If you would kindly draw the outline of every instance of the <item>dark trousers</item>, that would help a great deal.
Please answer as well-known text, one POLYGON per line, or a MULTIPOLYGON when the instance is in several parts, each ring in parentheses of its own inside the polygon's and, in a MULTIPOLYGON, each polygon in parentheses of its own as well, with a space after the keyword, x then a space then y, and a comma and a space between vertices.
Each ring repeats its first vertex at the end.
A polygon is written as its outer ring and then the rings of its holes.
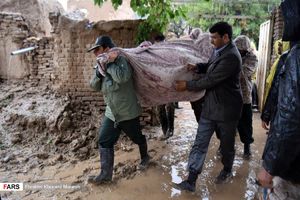
POLYGON ((255 83, 253 81, 252 86, 252 94, 251 92, 252 98, 252 104, 253 108, 258 108, 258 96, 257 87, 255 83))
POLYGON ((253 115, 252 110, 252 105, 250 104, 243 104, 242 113, 241 117, 238 123, 238 130, 240 137, 241 142, 245 144, 249 144, 253 143, 254 140, 252 136, 253 135, 252 118, 253 115))
POLYGON ((166 134, 167 130, 173 131, 174 129, 174 125, 175 109, 175 105, 174 103, 170 103, 168 104, 160 105, 158 106, 159 114, 159 118, 162 128, 164 134, 166 134))
POLYGON ((188 167, 189 171, 197 174, 201 173, 210 141, 211 138, 215 130, 218 129, 220 136, 220 141, 222 157, 222 163, 224 166, 224 170, 231 172, 235 153, 234 144, 235 146, 235 133, 238 121, 223 122, 211 120, 201 117, 199 121, 199 124, 195 141, 189 156, 188 167))
MULTIPOLYGON (((202 98, 200 99, 195 101, 191 101, 190 103, 192 108, 194 112, 195 117, 197 121, 198 122, 199 122, 202 110, 202 107, 204 102, 204 98, 202 98)), ((218 129, 215 130, 217 138, 220 139, 220 134, 218 130, 218 129)))
POLYGON ((121 131, 123 131, 134 143, 139 145, 144 144, 146 143, 146 139, 144 135, 142 133, 140 124, 139 119, 139 117, 133 119, 120 122, 118 124, 117 128, 114 127, 114 122, 108 118, 104 117, 102 125, 100 129, 99 140, 99 146, 102 148, 113 148, 114 145, 117 141, 120 135, 121 131))
POLYGON ((191 101, 190 103, 192 108, 194 112, 195 117, 197 121, 198 122, 199 122, 202 110, 202 105, 204 101, 204 98, 202 98, 200 99, 195 101, 191 101))

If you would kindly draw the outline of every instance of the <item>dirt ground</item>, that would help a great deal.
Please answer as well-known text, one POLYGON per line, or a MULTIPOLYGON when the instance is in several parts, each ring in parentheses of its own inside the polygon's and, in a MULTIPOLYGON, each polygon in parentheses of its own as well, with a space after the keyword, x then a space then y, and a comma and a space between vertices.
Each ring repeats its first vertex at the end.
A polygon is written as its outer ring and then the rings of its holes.
MULTIPOLYGON (((258 187, 252 183, 260 166, 260 160, 266 138, 265 131, 260 127, 259 113, 255 113, 253 122, 255 142, 252 146, 252 157, 249 161, 242 158, 243 147, 237 134, 236 141, 236 153, 233 170, 233 180, 227 184, 215 185, 213 181, 221 169, 222 165, 216 154, 219 143, 217 139, 213 136, 206 159, 204 169, 197 182, 196 192, 192 193, 182 192, 176 189, 172 185, 179 182, 187 176, 186 168, 187 164, 187 157, 196 134, 197 124, 190 106, 189 102, 180 102, 181 109, 176 109, 175 128, 174 136, 166 141, 160 141, 161 131, 160 127, 147 127, 142 131, 147 137, 149 144, 149 151, 152 158, 150 166, 146 171, 136 171, 139 160, 138 147, 125 137, 121 137, 116 147, 113 183, 103 186, 93 186, 86 183, 87 176, 99 173, 100 167, 98 154, 94 144, 98 129, 97 125, 91 125, 87 128, 82 118, 76 127, 73 122, 72 131, 68 131, 68 123, 63 122, 69 118, 73 120, 79 118, 66 109, 69 103, 65 98, 49 93, 47 99, 56 99, 57 106, 48 106, 47 112, 57 112, 55 119, 50 120, 46 115, 43 123, 36 119, 34 123, 29 121, 23 116, 12 114, 13 104, 23 98, 23 110, 34 109, 40 103, 41 99, 32 104, 32 96, 22 95, 22 91, 14 92, 2 85, 3 98, 1 99, 0 152, 1 157, 0 174, 0 182, 24 182, 24 190, 20 192, 0 192, 2 199, 70 199, 78 200, 82 199, 95 200, 126 200, 139 199, 148 200, 152 199, 161 200, 170 199, 191 200, 195 199, 212 200, 224 200, 257 199, 258 187), (46 131, 51 124, 66 135, 62 136, 55 129, 46 131), (36 123, 40 127, 40 123, 45 125, 41 128, 35 128, 36 123), (9 129, 11 134, 6 134, 9 129)), ((85 113, 91 117, 91 113, 86 110, 85 113)))

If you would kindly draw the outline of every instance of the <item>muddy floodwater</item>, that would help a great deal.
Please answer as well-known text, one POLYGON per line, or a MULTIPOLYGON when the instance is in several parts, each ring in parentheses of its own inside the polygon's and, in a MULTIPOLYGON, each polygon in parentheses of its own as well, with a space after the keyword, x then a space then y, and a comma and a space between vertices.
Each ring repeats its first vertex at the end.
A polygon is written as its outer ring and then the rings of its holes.
POLYGON ((215 155, 219 145, 219 141, 213 136, 206 159, 204 168, 202 173, 197 180, 196 193, 181 192, 173 187, 173 183, 177 183, 183 180, 187 175, 186 167, 188 155, 196 134, 197 126, 193 112, 188 102, 180 102, 181 109, 176 109, 175 128, 174 136, 166 141, 160 141, 161 131, 160 127, 150 127, 143 130, 149 141, 149 151, 152 158, 153 158, 149 168, 145 171, 137 171, 136 166, 139 161, 137 146, 133 145, 125 146, 116 152, 115 161, 115 177, 113 183, 103 186, 93 186, 86 183, 86 177, 99 173, 99 159, 98 155, 93 155, 90 159, 84 160, 80 160, 72 159, 65 162, 57 162, 47 165, 26 170, 24 165, 20 163, 18 168, 9 168, 2 163, 0 167, 0 174, 1 182, 6 181, 13 181, 25 183, 23 192, 1 192, 2 199, 73 199, 78 200, 82 199, 93 200, 163 200, 167 199, 190 200, 226 200, 257 199, 257 187, 253 182, 256 173, 262 164, 260 160, 266 138, 265 131, 260 127, 259 113, 254 113, 253 121, 254 135, 255 142, 252 146, 252 156, 250 160, 243 160, 243 146, 237 133, 236 140, 236 154, 233 169, 233 179, 227 184, 215 185, 214 179, 222 168, 221 160, 215 155))

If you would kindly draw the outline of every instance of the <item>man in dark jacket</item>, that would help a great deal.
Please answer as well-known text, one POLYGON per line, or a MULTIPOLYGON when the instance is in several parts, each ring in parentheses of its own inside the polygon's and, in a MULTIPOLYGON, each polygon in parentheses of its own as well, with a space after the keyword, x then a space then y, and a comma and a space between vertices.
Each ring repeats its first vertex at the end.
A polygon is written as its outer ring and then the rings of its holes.
POLYGON ((273 188, 270 199, 289 199, 286 197, 294 197, 290 199, 300 199, 300 174, 299 170, 300 166, 300 112, 300 94, 299 90, 300 76, 300 58, 300 41, 291 46, 291 50, 283 55, 281 62, 285 61, 283 66, 278 68, 279 70, 278 74, 275 74, 274 80, 262 114, 263 128, 269 129, 268 136, 263 155, 263 167, 258 176, 258 178, 262 186, 269 188, 273 188), (270 121, 270 128, 267 126, 270 121))
POLYGON ((269 113, 264 113, 265 121, 270 120, 270 128, 263 155, 263 167, 258 175, 258 180, 263 187, 273 188, 269 199, 300 199, 300 140, 300 67, 300 22, 294 19, 300 18, 300 1, 292 0, 286 0, 282 2, 281 7, 284 18, 284 28, 283 41, 290 41, 291 50, 288 53, 280 70, 275 76, 268 98, 272 100, 273 104, 269 113))
MULTIPOLYGON (((180 189, 190 191, 194 191, 197 177, 201 173, 208 148, 211 137, 216 129, 219 131, 221 144, 222 162, 224 166, 220 173, 217 177, 215 182, 220 183, 225 182, 228 178, 232 176, 232 168, 235 152, 234 146, 235 142, 235 136, 237 124, 240 117, 243 103, 239 80, 241 68, 241 57, 236 47, 232 41, 232 28, 227 22, 219 22, 210 27, 211 38, 211 42, 215 47, 213 54, 207 64, 197 64, 198 71, 203 71, 207 72, 201 76, 199 80, 187 81, 180 80, 176 81, 176 90, 179 91, 189 90, 194 91, 206 89, 205 98, 195 141, 189 156, 188 168, 189 172, 188 179, 176 185, 180 189)), ((191 69, 191 64, 187 66, 191 69)))
POLYGON ((118 139, 122 130, 135 144, 138 144, 140 152, 141 160, 139 167, 142 169, 146 167, 150 158, 147 152, 147 145, 145 136, 142 134, 139 120, 139 116, 141 113, 141 108, 138 102, 133 83, 132 70, 130 65, 123 56, 118 56, 118 54, 109 50, 115 46, 114 44, 109 36, 102 36, 97 38, 95 46, 89 49, 88 52, 93 51, 96 57, 97 55, 98 65, 95 70, 95 73, 90 83, 92 88, 97 91, 102 92, 106 105, 105 115, 101 127, 99 137, 99 147, 101 170, 100 174, 97 176, 92 176, 88 178, 88 182, 97 185, 108 182, 112 180, 114 159, 114 146, 118 139), (106 60, 101 58, 106 58, 106 60))
POLYGON ((285 52, 281 55, 281 56, 276 67, 275 75, 274 76, 269 93, 267 97, 261 113, 262 126, 265 130, 269 130, 269 126, 271 120, 272 121, 275 115, 277 104, 278 98, 278 94, 279 74, 283 67, 285 63, 285 61, 289 52, 289 51, 285 52))

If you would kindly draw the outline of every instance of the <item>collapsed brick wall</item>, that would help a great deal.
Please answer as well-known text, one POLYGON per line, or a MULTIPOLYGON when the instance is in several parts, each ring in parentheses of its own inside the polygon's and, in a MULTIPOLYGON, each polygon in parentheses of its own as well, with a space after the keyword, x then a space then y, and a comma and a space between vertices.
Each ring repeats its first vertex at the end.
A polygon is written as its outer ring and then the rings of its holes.
POLYGON ((20 14, 14 13, 2 13, 4 12, 0 13, 0 36, 1 40, 6 37, 9 36, 11 36, 12 37, 14 42, 18 42, 21 40, 22 40, 28 36, 29 34, 28 26, 24 19, 20 14))
MULTIPOLYGON (((36 38, 30 31, 26 22, 20 14, 12 13, 0 13, 0 34, 1 54, 0 77, 9 79, 14 78, 28 78, 30 82, 37 85, 40 84, 46 85, 50 88, 62 94, 67 94, 73 102, 83 104, 83 108, 90 106, 103 111, 105 110, 105 104, 101 94, 90 89, 89 84, 90 79, 94 72, 93 67, 95 63, 95 56, 91 53, 87 53, 86 50, 93 45, 97 36, 105 34, 111 36, 117 46, 128 48, 136 46, 135 41, 137 31, 137 27, 140 21, 134 20, 117 21, 105 22, 101 21, 93 25, 87 21, 74 21, 57 13, 50 13, 49 18, 52 25, 52 33, 51 37, 36 38), (23 70, 25 71, 17 77, 8 74, 6 67, 10 65, 10 51, 33 46, 37 46, 37 48, 29 52, 13 57, 11 64, 14 66, 12 73, 14 74, 23 70), (4 77, 5 75, 10 77, 4 77)), ((142 125, 149 124, 153 124, 154 116, 151 108, 145 108, 141 117, 142 125)))
MULTIPOLYGON (((50 13, 50 21, 52 25, 52 37, 45 37, 40 39, 30 38, 24 41, 24 47, 38 45, 37 49, 26 54, 26 59, 30 66, 30 80, 42 84, 46 84, 56 91, 62 94, 68 94, 73 102, 98 108, 103 112, 105 109, 105 104, 102 95, 98 92, 93 91, 89 86, 89 82, 94 72, 95 58, 93 53, 87 53, 87 49, 93 45, 97 36, 102 35, 110 35, 117 46, 128 48, 136 46, 135 40, 137 31, 137 27, 140 22, 136 20, 115 21, 107 22, 99 22, 93 25, 87 21, 73 21, 57 13, 50 13)), ((152 124, 152 117, 153 113, 151 108, 144 108, 141 118, 142 125, 152 124)))
POLYGON ((51 37, 36 38, 32 37, 33 38, 28 38, 24 40, 23 45, 23 47, 28 47, 37 46, 37 49, 34 50, 27 53, 25 58, 30 67, 30 70, 29 79, 33 82, 44 84, 52 85, 55 83, 53 82, 55 71, 54 72, 53 55, 54 55, 53 48, 53 43, 54 39, 51 37))
POLYGON ((0 12, 0 47, 1 45, 0 52, 0 77, 4 79, 17 78, 22 78, 28 75, 28 66, 23 61, 20 57, 13 57, 9 54, 13 51, 22 47, 22 41, 26 38, 31 34, 28 28, 28 25, 24 19, 20 14, 16 13, 12 13, 0 12))

